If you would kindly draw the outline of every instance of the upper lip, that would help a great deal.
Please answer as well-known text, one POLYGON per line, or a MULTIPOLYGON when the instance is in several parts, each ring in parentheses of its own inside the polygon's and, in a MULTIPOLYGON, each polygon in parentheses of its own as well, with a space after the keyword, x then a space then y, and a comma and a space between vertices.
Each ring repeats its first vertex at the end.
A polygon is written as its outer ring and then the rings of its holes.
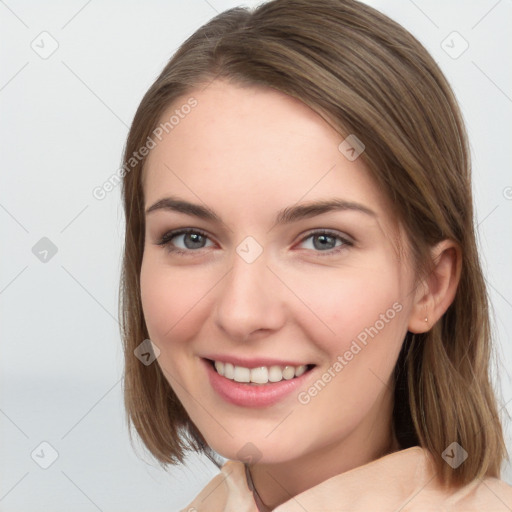
POLYGON ((256 368, 262 366, 294 366, 294 367, 311 364, 306 362, 298 362, 287 360, 282 360, 275 358, 246 358, 229 355, 212 354, 212 355, 201 356, 205 359, 208 359, 214 361, 218 361, 226 363, 230 363, 234 366, 239 366, 249 368, 256 368))

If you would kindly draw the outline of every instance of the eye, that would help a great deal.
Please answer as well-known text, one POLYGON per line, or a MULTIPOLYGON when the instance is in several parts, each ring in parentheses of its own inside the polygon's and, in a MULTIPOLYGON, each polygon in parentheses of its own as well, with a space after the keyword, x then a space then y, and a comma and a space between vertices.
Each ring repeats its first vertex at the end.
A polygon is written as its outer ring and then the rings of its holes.
POLYGON ((302 238, 302 244, 311 239, 312 241, 307 248, 312 249, 316 252, 328 253, 324 255, 331 255, 340 251, 347 247, 353 246, 353 242, 342 236, 336 232, 328 230, 319 230, 312 232, 302 238))
POLYGON ((193 229, 182 229, 180 230, 172 231, 164 234, 160 240, 156 244, 160 246, 165 246, 168 251, 179 254, 195 252, 199 249, 206 248, 205 244, 209 239, 205 233, 199 230, 193 229), (176 240, 181 240, 182 247, 176 247, 176 240))
MULTIPOLYGON (((164 246, 170 252, 178 254, 190 254, 204 248, 213 246, 215 244, 205 245, 209 240, 208 235, 200 230, 190 228, 166 232, 155 245, 164 246), (181 240, 182 247, 176 246, 177 241, 181 240)), ((310 249, 316 252, 323 253, 327 256, 337 253, 347 247, 353 246, 353 242, 342 236, 337 232, 323 229, 311 232, 301 239, 301 244, 305 244, 308 240, 312 241, 306 249, 310 249)))

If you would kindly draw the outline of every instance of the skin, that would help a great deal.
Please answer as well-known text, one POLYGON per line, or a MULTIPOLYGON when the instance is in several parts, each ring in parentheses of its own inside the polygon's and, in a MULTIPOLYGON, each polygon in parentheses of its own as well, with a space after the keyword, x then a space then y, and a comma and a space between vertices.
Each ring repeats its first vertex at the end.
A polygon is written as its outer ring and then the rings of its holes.
POLYGON ((143 178, 146 209, 168 195, 211 208, 223 221, 219 223, 163 209, 146 214, 146 237, 141 274, 142 305, 150 338, 161 350, 157 363, 191 418, 213 449, 228 459, 242 460, 239 451, 250 443, 256 447, 251 471, 255 486, 266 505, 273 508, 326 479, 376 459, 386 453, 398 449, 392 430, 392 373, 406 332, 424 332, 443 314, 453 299, 460 272, 458 247, 446 240, 431 250, 437 265, 429 279, 417 285, 405 237, 388 201, 373 182, 361 157, 351 162, 337 149, 344 138, 330 127, 322 117, 296 99, 270 89, 238 86, 217 80, 204 89, 199 88, 170 107, 161 118, 165 119, 192 95, 199 101, 196 107, 150 151, 143 178), (265 356, 283 359, 293 354, 294 359, 317 365, 301 390, 305 391, 346 352, 357 335, 377 322, 396 303, 402 308, 323 389, 306 404, 299 403, 296 392, 271 407, 255 409, 227 404, 211 387, 199 358, 212 352, 249 357, 265 356), (333 211, 273 228, 274 215, 283 208, 332 197, 357 202, 375 211, 375 217, 356 211, 333 211), (181 255, 156 244, 165 233, 182 228, 195 228, 207 233, 200 245, 188 236, 176 236, 169 244, 189 252, 181 255), (247 263, 235 250, 247 236, 252 236, 264 251, 253 263, 247 263), (328 229, 352 242, 352 246, 328 237, 326 249, 310 231, 328 229), (395 246, 398 236, 405 250, 400 257, 395 246))

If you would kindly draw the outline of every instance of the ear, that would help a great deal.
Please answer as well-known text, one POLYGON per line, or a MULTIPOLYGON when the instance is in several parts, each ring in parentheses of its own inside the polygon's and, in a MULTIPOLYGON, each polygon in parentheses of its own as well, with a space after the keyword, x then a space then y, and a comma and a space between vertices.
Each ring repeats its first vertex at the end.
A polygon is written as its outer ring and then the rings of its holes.
POLYGON ((447 239, 440 242, 431 249, 431 254, 434 265, 432 272, 421 282, 416 290, 414 302, 409 319, 408 331, 415 333, 427 332, 441 317, 452 303, 454 299, 460 278, 462 262, 461 250, 455 242, 447 239))

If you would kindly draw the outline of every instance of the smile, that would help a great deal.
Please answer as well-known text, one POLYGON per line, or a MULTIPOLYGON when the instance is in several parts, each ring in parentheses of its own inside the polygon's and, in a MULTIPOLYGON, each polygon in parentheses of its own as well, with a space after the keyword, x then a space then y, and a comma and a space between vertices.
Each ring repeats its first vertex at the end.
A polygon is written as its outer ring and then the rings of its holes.
POLYGON ((290 380, 294 378, 299 377, 315 365, 283 366, 274 365, 270 366, 261 366, 254 368, 250 368, 234 365, 228 362, 216 361, 212 361, 215 368, 218 374, 226 378, 237 382, 244 383, 263 384, 279 382, 283 380, 290 380))
POLYGON ((236 406, 255 408, 269 407, 285 399, 298 393, 316 373, 313 369, 317 366, 313 364, 303 365, 281 365, 259 366, 250 368, 212 359, 201 358, 202 362, 212 389, 222 400, 236 406))

